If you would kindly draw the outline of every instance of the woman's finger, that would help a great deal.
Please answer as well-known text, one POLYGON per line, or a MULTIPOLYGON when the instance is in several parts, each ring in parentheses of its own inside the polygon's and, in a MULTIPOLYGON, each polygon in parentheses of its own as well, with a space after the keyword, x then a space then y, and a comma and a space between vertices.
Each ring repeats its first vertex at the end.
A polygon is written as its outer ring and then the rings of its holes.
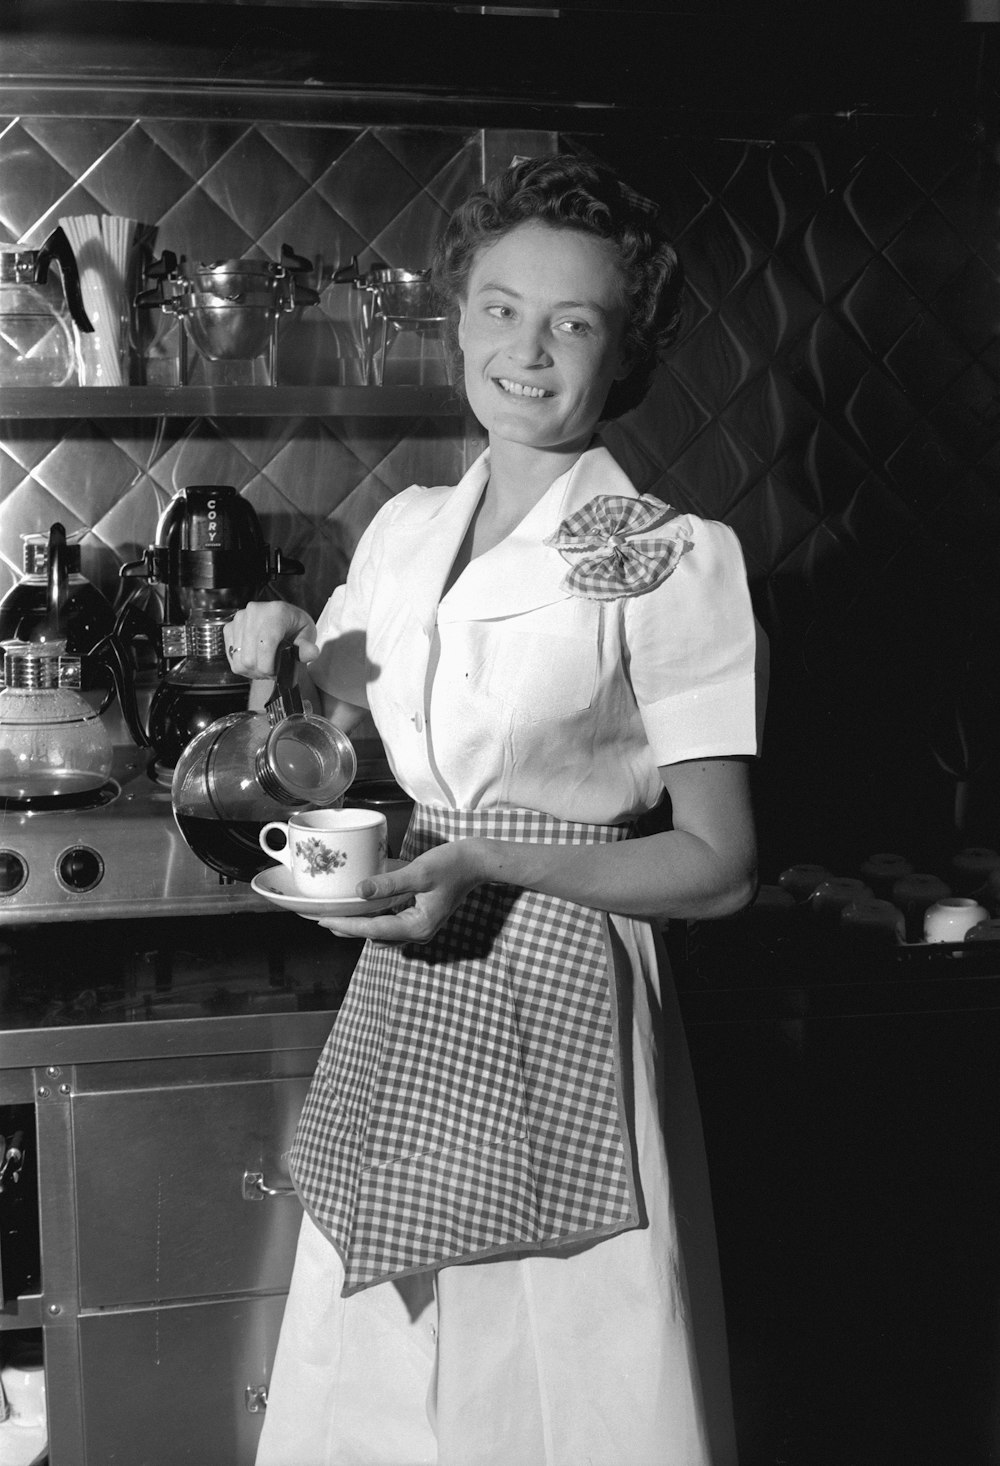
POLYGON ((358 896, 364 899, 381 899, 393 896, 412 896, 418 892, 429 889, 429 881, 413 875, 411 861, 393 871, 380 873, 366 878, 359 882, 356 890, 358 896))
POLYGON ((306 612, 285 602, 253 602, 236 612, 226 627, 225 640, 226 654, 232 671, 251 680, 274 677, 278 648, 290 638, 294 638, 302 661, 306 663, 315 659, 319 650, 315 640, 316 627, 306 612))
POLYGON ((310 629, 296 637, 294 643, 298 650, 300 663, 307 664, 313 661, 318 657, 320 649, 317 643, 313 640, 310 629))
POLYGON ((434 933, 416 906, 410 905, 400 912, 382 914, 371 917, 344 917, 323 919, 319 924, 338 936, 356 939, 364 939, 395 944, 415 942, 422 943, 430 940, 434 933))

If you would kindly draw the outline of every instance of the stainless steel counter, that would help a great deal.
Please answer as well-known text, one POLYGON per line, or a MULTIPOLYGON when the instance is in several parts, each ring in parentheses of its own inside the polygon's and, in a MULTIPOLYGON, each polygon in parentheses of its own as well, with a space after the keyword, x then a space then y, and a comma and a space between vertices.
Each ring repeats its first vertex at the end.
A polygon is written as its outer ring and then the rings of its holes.
POLYGON ((0 1246, 4 1291, 0 1314, 0 1348, 29 1329, 42 1344, 48 1383, 49 1466, 100 1466, 129 1459, 141 1438, 146 1466, 207 1459, 243 1466, 252 1463, 302 1213, 288 1174, 286 1157, 308 1086, 360 948, 294 915, 233 913, 217 916, 17 925, 2 932, 0 971, 0 1133, 22 1132, 26 1157, 15 1214, 0 1195, 0 1246))

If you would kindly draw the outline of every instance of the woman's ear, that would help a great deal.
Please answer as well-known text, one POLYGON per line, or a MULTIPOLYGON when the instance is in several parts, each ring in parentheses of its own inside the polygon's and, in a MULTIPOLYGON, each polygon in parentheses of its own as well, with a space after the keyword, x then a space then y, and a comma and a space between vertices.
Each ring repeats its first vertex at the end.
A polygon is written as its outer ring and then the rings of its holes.
POLYGON ((464 336, 466 312, 465 301, 459 301, 459 313, 456 332, 458 344, 464 354, 464 336))
POLYGON ((618 363, 612 380, 621 381, 627 378, 631 373, 635 364, 633 355, 625 341, 623 341, 618 354, 618 363))

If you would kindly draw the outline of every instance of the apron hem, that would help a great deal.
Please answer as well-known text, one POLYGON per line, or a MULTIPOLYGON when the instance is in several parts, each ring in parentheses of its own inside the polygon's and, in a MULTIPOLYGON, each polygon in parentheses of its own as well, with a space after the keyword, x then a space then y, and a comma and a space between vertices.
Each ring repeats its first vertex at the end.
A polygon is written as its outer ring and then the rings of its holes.
MULTIPOLYGON (((487 1264, 494 1261, 511 1261, 535 1257, 568 1255, 587 1249, 624 1232, 639 1229, 645 1225, 637 1216, 631 1216, 621 1222, 561 1239, 550 1244, 525 1245, 523 1240, 443 1259, 432 1265, 420 1265, 409 1267, 367 1281, 343 1286, 342 1297, 348 1298, 376 1286, 423 1273, 436 1274, 446 1268, 487 1264)), ((321 1228, 325 1237, 336 1247, 328 1233, 321 1228)))

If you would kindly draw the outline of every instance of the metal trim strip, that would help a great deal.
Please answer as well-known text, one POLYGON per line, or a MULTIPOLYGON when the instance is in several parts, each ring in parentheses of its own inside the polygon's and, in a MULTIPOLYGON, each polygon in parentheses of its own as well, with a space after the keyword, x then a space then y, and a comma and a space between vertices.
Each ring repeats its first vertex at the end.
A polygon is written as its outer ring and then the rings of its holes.
POLYGON ((0 1033, 0 1071, 44 1066, 95 1063, 127 1059, 146 1059, 303 1048, 323 1048, 336 1013, 327 1011, 263 1014, 221 1018, 189 1018, 127 1024, 98 1024, 69 1028, 22 1029, 0 1033))

